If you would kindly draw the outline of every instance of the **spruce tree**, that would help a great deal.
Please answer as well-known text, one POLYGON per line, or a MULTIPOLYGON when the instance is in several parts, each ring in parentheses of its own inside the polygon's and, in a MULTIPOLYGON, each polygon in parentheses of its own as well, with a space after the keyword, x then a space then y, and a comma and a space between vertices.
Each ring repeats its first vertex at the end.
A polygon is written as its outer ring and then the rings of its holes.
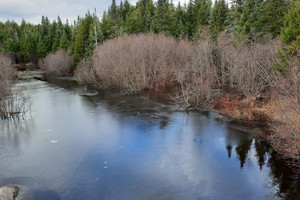
POLYGON ((259 32, 260 32, 264 35, 270 33, 274 37, 280 35, 280 31, 283 26, 284 21, 284 17, 287 11, 287 2, 284 0, 267 0, 262 3, 261 4, 257 21, 253 23, 254 28, 259 32))
POLYGON ((294 44, 298 46, 299 49, 300 47, 300 1, 298 0, 290 0, 290 7, 289 11, 286 15, 285 17, 284 26, 281 32, 281 38, 284 43, 287 44, 296 43, 294 44))
POLYGON ((210 20, 210 27, 212 36, 215 37, 222 31, 224 30, 225 26, 225 22, 227 18, 228 10, 228 6, 225 1, 226 0, 216 0, 213 7, 210 20))
POLYGON ((70 44, 69 45, 69 40, 65 30, 63 30, 63 32, 59 42, 59 48, 62 49, 66 50, 68 49, 70 44))
POLYGON ((168 0, 158 0, 152 25, 151 29, 156 33, 165 32, 163 33, 168 33, 170 28, 170 21, 169 4, 168 0))
POLYGON ((90 26, 93 22, 93 17, 89 14, 91 13, 87 13, 86 17, 82 20, 80 22, 78 31, 76 35, 74 50, 73 63, 74 68, 78 63, 80 59, 84 56, 86 52, 86 48, 88 43, 88 39, 90 35, 90 26))
POLYGON ((177 37, 183 36, 186 35, 185 17, 185 13, 180 3, 181 2, 179 2, 176 9, 175 14, 176 23, 176 27, 174 36, 177 37))

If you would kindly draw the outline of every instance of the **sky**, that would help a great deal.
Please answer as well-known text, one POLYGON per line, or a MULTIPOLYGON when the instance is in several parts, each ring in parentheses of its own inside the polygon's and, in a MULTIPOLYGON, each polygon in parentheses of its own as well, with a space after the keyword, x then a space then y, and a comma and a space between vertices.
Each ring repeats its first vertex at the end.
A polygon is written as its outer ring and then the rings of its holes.
MULTIPOLYGON (((20 24, 23 18, 28 22, 35 24, 41 23, 41 16, 47 16, 50 20, 57 19, 58 15, 63 21, 64 23, 67 18, 72 23, 78 16, 84 16, 89 9, 92 13, 96 7, 97 11, 97 15, 101 18, 103 11, 107 10, 111 3, 111 0, 0 0, 0 21, 4 22, 8 20, 13 20, 20 24)), ((187 0, 172 0, 176 5, 179 1, 182 3, 189 1, 187 0)), ((130 3, 135 4, 138 0, 129 0, 130 3)), ((118 4, 121 0, 117 0, 118 4)))

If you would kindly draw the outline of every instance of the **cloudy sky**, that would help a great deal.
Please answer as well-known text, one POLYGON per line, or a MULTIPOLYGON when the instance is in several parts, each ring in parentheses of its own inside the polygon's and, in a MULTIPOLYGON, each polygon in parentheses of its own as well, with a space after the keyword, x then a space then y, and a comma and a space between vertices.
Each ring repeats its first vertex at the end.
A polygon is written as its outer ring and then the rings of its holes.
MULTIPOLYGON (((48 16, 52 20, 57 18, 59 15, 64 22, 67 17, 70 22, 77 18, 78 15, 83 16, 89 9, 92 13, 96 7, 98 16, 102 15, 103 11, 107 10, 108 6, 111 4, 111 0, 0 0, 0 21, 4 22, 8 19, 13 20, 19 23, 24 19, 28 22, 36 24, 41 22, 41 16, 48 16)), ((178 3, 178 1, 185 2, 188 0, 174 0, 173 3, 178 3)), ((129 0, 131 4, 135 4, 137 0, 129 0)), ((116 1, 120 3, 120 0, 116 1)))

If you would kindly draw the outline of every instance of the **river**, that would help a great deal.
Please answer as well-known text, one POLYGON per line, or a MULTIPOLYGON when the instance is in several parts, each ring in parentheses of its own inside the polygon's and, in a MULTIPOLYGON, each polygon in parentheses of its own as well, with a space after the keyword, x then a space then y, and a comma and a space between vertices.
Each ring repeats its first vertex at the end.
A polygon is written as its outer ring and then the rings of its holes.
POLYGON ((31 112, 26 115, 24 119, 18 120, 0 120, 0 186, 8 184, 20 184, 29 187, 34 193, 36 200, 97 200, 101 199, 114 200, 177 200, 250 199, 300 199, 300 180, 299 176, 283 165, 269 146, 259 139, 259 135, 263 132, 263 128, 256 126, 247 126, 234 123, 225 123, 217 121, 213 113, 209 112, 181 112, 158 95, 150 97, 145 95, 123 95, 113 92, 101 92, 94 96, 89 96, 95 91, 90 91, 70 83, 58 85, 36 80, 29 80, 16 83, 18 87, 24 87, 32 102, 31 112))

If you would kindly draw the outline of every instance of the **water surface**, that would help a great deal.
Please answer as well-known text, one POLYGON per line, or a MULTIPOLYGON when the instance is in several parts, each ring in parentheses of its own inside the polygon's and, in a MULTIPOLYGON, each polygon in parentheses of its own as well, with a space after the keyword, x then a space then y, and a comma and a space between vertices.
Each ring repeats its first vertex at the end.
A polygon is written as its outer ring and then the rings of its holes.
POLYGON ((158 96, 150 98, 146 96, 122 95, 111 92, 101 92, 95 96, 88 96, 95 93, 74 85, 70 82, 63 87, 45 82, 34 80, 17 83, 25 88, 32 100, 32 112, 23 120, 0 121, 0 186, 8 184, 22 184, 27 186, 34 192, 36 199, 67 200, 97 200, 102 199, 159 200, 172 199, 177 200, 242 199, 300 199, 300 185, 299 176, 280 163, 268 145, 258 139, 262 129, 258 127, 247 127, 230 123, 221 123, 215 120, 213 113, 205 112, 177 112, 176 109, 158 96))

